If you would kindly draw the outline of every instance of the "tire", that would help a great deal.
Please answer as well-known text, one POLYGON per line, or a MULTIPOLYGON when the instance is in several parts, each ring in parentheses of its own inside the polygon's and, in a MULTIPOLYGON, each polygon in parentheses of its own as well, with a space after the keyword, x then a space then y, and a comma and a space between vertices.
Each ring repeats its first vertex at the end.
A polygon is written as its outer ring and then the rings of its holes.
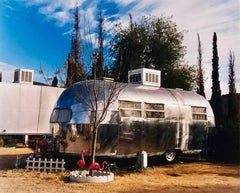
POLYGON ((168 163, 173 163, 177 160, 178 154, 177 156, 177 151, 173 149, 174 150, 167 150, 164 154, 164 160, 168 163))

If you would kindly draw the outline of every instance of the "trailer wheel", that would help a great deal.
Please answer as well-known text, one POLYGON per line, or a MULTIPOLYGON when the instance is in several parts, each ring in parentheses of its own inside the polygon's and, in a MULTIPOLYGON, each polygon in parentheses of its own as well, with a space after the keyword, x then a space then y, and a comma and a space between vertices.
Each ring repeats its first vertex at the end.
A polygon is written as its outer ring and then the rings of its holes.
POLYGON ((174 163, 177 159, 177 151, 175 150, 167 150, 164 154, 165 161, 168 163, 174 163))

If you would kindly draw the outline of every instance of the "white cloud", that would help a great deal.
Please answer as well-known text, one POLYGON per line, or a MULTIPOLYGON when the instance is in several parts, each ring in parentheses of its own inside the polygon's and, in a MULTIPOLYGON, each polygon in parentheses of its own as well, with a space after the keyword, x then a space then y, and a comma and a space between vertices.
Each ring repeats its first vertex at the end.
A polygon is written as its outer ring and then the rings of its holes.
POLYGON ((14 76, 14 70, 18 68, 14 66, 0 61, 0 73, 2 73, 2 82, 13 82, 14 76))
POLYGON ((70 22, 72 17, 70 13, 65 11, 59 11, 54 13, 51 15, 51 19, 52 18, 57 20, 57 24, 60 26, 64 26, 65 24, 70 22))
POLYGON ((21 0, 28 6, 38 6, 39 8, 39 13, 40 13, 46 16, 47 19, 54 19, 59 26, 63 26, 68 23, 71 23, 72 21, 72 15, 71 11, 76 5, 80 5, 85 1, 83 0, 39 0, 21 0))
MULTIPOLYGON (((2 82, 13 82, 14 80, 14 71, 20 67, 18 67, 14 66, 7 63, 3 62, 0 61, 0 72, 2 75, 2 82)), ((38 72, 34 71, 34 81, 37 81, 45 83, 45 82, 42 75, 41 76, 38 72)))
MULTIPOLYGON (((149 15, 160 16, 164 15, 169 16, 173 15, 173 21, 176 22, 179 31, 186 30, 188 31, 184 35, 184 40, 183 44, 187 47, 187 53, 185 59, 192 65, 196 65, 197 61, 197 33, 199 33, 202 45, 204 70, 206 71, 206 78, 207 80, 205 86, 208 98, 211 96, 212 47, 212 41, 213 33, 217 32, 218 42, 219 68, 221 87, 222 93, 225 94, 228 92, 228 88, 227 84, 228 80, 228 66, 229 50, 235 51, 236 81, 237 91, 240 92, 240 74, 239 70, 240 58, 240 17, 239 13, 240 9, 240 5, 239 0, 213 0, 209 1, 195 0, 186 0, 182 1, 176 0, 141 0, 137 1, 133 0, 116 0, 114 1, 118 6, 118 13, 113 13, 116 18, 119 17, 123 25, 129 25, 129 13, 133 14, 132 15, 135 22, 144 15, 149 15)), ((39 6, 39 12, 45 15, 49 19, 54 19, 58 25, 63 26, 67 23, 73 22, 71 10, 76 6, 76 0, 21 0, 30 6, 39 6)), ((85 30, 89 29, 90 33, 94 38, 95 34, 91 31, 98 25, 98 14, 97 5, 100 1, 92 1, 78 0, 77 2, 80 7, 84 4, 85 5, 84 9, 80 9, 80 13, 81 17, 85 17, 89 20, 85 22, 85 30)), ((111 31, 112 23, 108 21, 105 23, 106 31, 111 31)), ((107 17, 112 17, 108 15, 107 17)))
POLYGON ((118 5, 123 7, 127 6, 132 3, 136 1, 134 0, 115 0, 115 1, 118 5))
POLYGON ((99 12, 100 13, 97 9, 96 6, 92 6, 90 7, 89 7, 83 10, 84 9, 79 10, 79 14, 81 18, 80 19, 80 25, 82 25, 82 28, 86 30, 88 29, 92 30, 96 28, 98 24, 97 18, 98 20, 99 16, 99 12))
MULTIPOLYGON (((226 1, 212 0, 214 1, 190 0, 181 1, 175 0, 156 0, 143 1, 138 1, 138 3, 131 10, 134 19, 142 16, 143 15, 150 15, 159 16, 164 15, 169 16, 173 15, 173 21, 176 22, 179 31, 186 30, 188 31, 184 35, 184 44, 187 48, 187 52, 185 59, 192 65, 196 65, 197 61, 197 33, 200 34, 203 52, 203 63, 206 74, 207 81, 206 82, 205 87, 208 98, 211 96, 211 81, 212 61, 212 43, 213 33, 217 32, 218 42, 219 70, 222 94, 228 93, 228 64, 229 50, 235 51, 236 80, 237 91, 240 92, 239 78, 240 72, 236 69, 239 69, 240 59, 240 28, 239 1, 232 0, 226 1)), ((119 17, 128 25, 129 20, 128 13, 119 17)), ((127 6, 127 4, 123 2, 122 6, 127 6)))

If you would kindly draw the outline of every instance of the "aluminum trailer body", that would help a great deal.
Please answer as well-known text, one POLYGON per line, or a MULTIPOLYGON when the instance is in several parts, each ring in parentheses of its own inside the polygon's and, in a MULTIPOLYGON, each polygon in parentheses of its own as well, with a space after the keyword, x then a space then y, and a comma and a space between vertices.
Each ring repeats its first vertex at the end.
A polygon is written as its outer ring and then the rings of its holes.
MULTIPOLYGON (((98 130, 97 145, 96 154, 98 155, 122 157, 135 156, 138 151, 145 151, 150 155, 163 154, 167 152, 200 152, 206 148, 206 141, 209 128, 215 126, 213 112, 208 101, 203 97, 192 91, 185 91, 181 89, 171 89, 133 84, 126 84, 125 86, 108 110, 107 115, 98 130)), ((61 139, 61 145, 59 145, 58 150, 65 153, 75 153, 79 154, 82 149, 91 149, 92 129, 90 119, 91 112, 87 106, 80 98, 87 98, 85 89, 86 83, 80 82, 73 85, 64 91, 59 98, 51 116, 51 128, 56 138, 61 139)))

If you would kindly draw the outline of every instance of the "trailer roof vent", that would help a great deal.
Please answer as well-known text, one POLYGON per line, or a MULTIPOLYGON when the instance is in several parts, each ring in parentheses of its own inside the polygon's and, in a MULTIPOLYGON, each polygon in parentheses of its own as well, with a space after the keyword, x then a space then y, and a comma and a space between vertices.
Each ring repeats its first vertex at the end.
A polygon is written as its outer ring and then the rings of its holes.
POLYGON ((33 70, 23 69, 16 69, 14 72, 14 82, 16 83, 20 83, 33 84, 33 76, 34 72, 33 70))
POLYGON ((128 82, 131 83, 146 85, 151 86, 155 86, 160 87, 161 85, 161 72, 158 70, 143 68, 139 68, 141 69, 137 69, 129 71, 128 72, 128 82))

